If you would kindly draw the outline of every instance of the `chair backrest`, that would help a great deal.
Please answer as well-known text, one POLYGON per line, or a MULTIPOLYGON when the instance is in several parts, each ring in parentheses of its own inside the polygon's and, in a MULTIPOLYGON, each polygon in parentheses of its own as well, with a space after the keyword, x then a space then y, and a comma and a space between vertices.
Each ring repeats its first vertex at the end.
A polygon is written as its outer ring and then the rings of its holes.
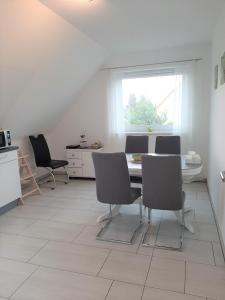
POLYGON ((98 153, 94 152, 92 155, 95 170, 96 180, 97 199, 101 202, 111 204, 128 204, 132 203, 130 182, 127 163, 125 153, 98 153))
POLYGON ((45 138, 43 134, 39 134, 36 138, 36 136, 29 136, 30 141, 33 149, 36 163, 37 166, 39 166, 44 162, 50 161, 51 159, 50 151, 49 150, 48 145, 45 138))
POLYGON ((175 154, 179 155, 181 152, 180 140, 180 136, 157 136, 156 138, 155 153, 162 154, 175 154))
POLYGON ((149 140, 148 136, 141 135, 139 136, 135 136, 131 135, 133 136, 127 136, 126 138, 125 153, 129 154, 134 153, 148 153, 148 148, 149 140))
POLYGON ((180 210, 183 205, 182 178, 181 163, 181 156, 171 155, 157 156, 149 155, 145 155, 142 157, 143 195, 143 204, 148 207, 153 209, 166 210, 180 210))

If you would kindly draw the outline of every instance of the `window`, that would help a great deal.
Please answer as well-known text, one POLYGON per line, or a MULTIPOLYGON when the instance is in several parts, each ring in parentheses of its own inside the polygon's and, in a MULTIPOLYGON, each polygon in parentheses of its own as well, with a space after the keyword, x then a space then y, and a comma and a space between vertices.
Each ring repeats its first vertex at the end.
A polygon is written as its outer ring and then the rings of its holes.
POLYGON ((175 74, 170 70, 161 70, 157 73, 147 73, 149 74, 138 73, 129 74, 122 79, 122 89, 124 128, 126 132, 146 132, 152 130, 158 132, 172 132, 175 116, 181 100, 183 76, 175 74))

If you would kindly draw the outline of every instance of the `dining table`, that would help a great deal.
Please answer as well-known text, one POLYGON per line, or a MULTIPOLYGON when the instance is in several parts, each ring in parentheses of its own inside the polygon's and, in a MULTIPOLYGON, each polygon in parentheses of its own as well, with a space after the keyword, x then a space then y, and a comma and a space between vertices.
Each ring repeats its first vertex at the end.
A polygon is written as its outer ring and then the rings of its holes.
MULTIPOLYGON (((186 163, 186 155, 180 155, 181 157, 181 165, 183 181, 185 183, 191 183, 192 179, 196 176, 200 174, 202 172, 203 164, 201 163, 197 163, 189 164, 191 163, 186 163)), ((141 177, 142 177, 142 165, 141 160, 134 160, 132 154, 126 154, 127 161, 129 174, 130 176, 141 177)), ((193 223, 194 213, 194 209, 191 207, 185 207, 184 212, 185 213, 184 220, 184 225, 186 229, 193 233, 195 232, 193 223)), ((122 205, 115 205, 112 209, 112 214, 114 217, 119 214, 120 209, 122 205)), ((110 214, 106 213, 97 218, 97 223, 103 222, 104 220, 108 219, 109 215, 110 214)), ((180 211, 174 211, 175 214, 177 218, 178 222, 182 222, 181 213, 180 211)), ((163 154, 147 153, 149 154, 144 154, 147 155, 160 156, 163 154)))

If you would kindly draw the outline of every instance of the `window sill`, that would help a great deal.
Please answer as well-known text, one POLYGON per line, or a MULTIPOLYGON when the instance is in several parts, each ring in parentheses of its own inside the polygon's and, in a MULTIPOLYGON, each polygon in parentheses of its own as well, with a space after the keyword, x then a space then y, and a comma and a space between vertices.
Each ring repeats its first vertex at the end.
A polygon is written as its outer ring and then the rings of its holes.
POLYGON ((160 135, 173 135, 173 133, 172 132, 164 131, 155 131, 151 132, 124 132, 125 135, 147 135, 151 136, 160 135))

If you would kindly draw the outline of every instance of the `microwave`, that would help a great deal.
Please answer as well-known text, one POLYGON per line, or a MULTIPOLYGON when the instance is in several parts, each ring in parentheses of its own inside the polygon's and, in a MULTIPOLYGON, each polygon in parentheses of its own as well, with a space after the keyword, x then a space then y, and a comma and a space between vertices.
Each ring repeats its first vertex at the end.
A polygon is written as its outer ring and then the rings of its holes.
POLYGON ((10 131, 6 130, 0 130, 0 149, 3 148, 5 148, 11 146, 11 138, 10 131))

